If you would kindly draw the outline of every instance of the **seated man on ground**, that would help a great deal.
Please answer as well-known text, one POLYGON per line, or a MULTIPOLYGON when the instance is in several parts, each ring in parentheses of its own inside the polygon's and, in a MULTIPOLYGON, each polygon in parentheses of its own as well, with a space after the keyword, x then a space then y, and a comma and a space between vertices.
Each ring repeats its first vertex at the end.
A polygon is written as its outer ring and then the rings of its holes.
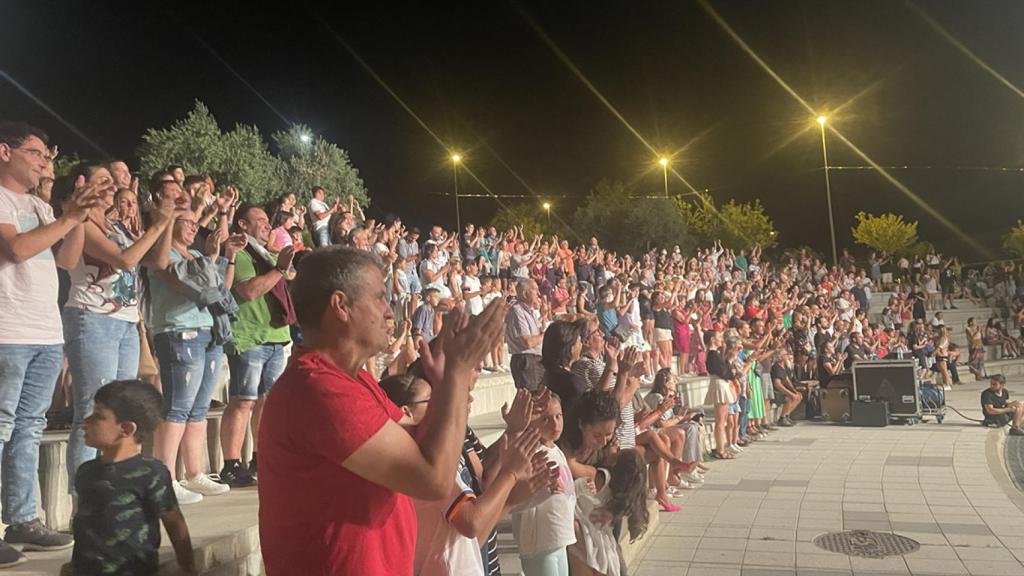
POLYGON ((997 374, 990 377, 990 388, 982 391, 981 398, 982 409, 984 417, 983 425, 1000 427, 1010 424, 1010 435, 1024 435, 1024 431, 1020 427, 1024 412, 1024 404, 1020 400, 1009 402, 1009 393, 1005 388, 1005 377, 1001 374, 997 374))

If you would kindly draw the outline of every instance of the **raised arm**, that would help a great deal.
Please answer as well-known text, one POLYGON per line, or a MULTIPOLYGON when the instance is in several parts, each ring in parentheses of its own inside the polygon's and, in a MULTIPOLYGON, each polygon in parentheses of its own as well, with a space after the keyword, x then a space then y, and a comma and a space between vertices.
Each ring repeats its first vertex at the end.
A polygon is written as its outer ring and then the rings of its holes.
POLYGON ((425 417, 418 429, 416 440, 397 424, 390 420, 342 463, 346 468, 369 481, 416 498, 431 500, 442 498, 449 493, 456 471, 466 430, 469 388, 476 367, 496 344, 501 334, 506 305, 500 300, 495 300, 479 315, 466 322, 466 316, 456 309, 448 313, 448 320, 439 338, 439 345, 430 350, 425 343, 421 347, 421 358, 432 386, 431 400, 425 417))

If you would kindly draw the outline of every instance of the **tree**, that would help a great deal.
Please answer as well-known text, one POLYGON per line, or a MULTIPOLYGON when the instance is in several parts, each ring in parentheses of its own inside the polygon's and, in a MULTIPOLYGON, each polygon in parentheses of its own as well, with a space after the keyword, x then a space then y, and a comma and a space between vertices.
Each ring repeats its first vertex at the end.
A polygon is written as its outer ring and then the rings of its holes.
POLYGON ((671 199, 642 197, 635 195, 633 190, 622 182, 601 180, 573 214, 573 232, 581 238, 598 237, 603 247, 616 252, 638 254, 654 248, 666 248, 676 244, 688 250, 694 245, 677 200, 671 199))
POLYGON ((852 229, 853 236, 856 242, 886 254, 897 255, 903 255, 912 253, 918 243, 917 230, 917 222, 907 222, 900 216, 888 213, 877 216, 860 212, 856 216, 857 226, 852 229))
POLYGON ((357 169, 352 167, 346 151, 318 136, 312 136, 312 132, 307 126, 297 125, 286 131, 279 131, 272 136, 281 160, 281 179, 287 187, 287 191, 294 192, 302 205, 311 197, 312 186, 322 186, 329 196, 339 196, 344 198, 351 194, 364 208, 369 202, 367 192, 357 169))
POLYGON ((145 132, 139 152, 142 173, 149 174, 173 164, 182 165, 188 174, 210 174, 218 184, 236 186, 245 201, 262 204, 284 191, 281 178, 284 171, 281 161, 271 154, 257 128, 238 124, 231 132, 223 132, 207 107, 197 100, 193 109, 185 118, 166 128, 151 128, 145 132))
POLYGON ((508 205, 500 210, 491 220, 490 225, 496 228, 500 234, 510 229, 522 226, 525 237, 530 240, 535 236, 542 233, 550 233, 546 229, 546 216, 538 206, 536 202, 529 202, 525 201, 508 205))
POLYGON ((1012 255, 1019 258, 1024 256, 1024 221, 1018 220, 1017 225, 1005 236, 1003 245, 1004 249, 1012 255))
POLYGON ((758 246, 769 248, 777 245, 778 233, 759 200, 752 203, 739 203, 734 200, 729 201, 721 207, 716 207, 713 199, 706 195, 698 195, 698 200, 692 203, 681 203, 681 212, 689 229, 694 235, 700 245, 709 245, 717 241, 721 242, 724 247, 738 250, 758 246))
POLYGON ((769 249, 777 244, 777 232, 758 199, 751 203, 739 203, 731 200, 724 205, 719 210, 722 223, 722 245, 736 250, 758 246, 769 249))

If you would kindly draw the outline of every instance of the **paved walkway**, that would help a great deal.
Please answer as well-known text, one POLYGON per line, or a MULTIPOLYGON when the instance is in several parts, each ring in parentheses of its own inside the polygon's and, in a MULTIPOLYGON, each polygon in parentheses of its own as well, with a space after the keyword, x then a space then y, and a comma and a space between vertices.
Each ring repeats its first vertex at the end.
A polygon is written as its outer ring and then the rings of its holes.
MULTIPOLYGON (((776 433, 751 447, 735 461, 715 462, 704 486, 677 499, 684 511, 661 516, 661 525, 645 538, 647 542, 632 573, 638 576, 725 575, 760 576, 894 574, 961 574, 1006 576, 1024 574, 1024 496, 1015 490, 1006 473, 1002 454, 1005 431, 991 431, 949 412, 945 422, 881 428, 861 428, 808 422, 776 433), (920 542, 920 551, 875 561, 826 551, 811 543, 821 533, 852 529, 891 531, 920 542)), ((948 394, 949 402, 969 416, 979 417, 979 392, 988 384, 970 382, 948 394)), ((1019 398, 1024 390, 1024 378, 1009 381, 1012 396, 1019 398)))

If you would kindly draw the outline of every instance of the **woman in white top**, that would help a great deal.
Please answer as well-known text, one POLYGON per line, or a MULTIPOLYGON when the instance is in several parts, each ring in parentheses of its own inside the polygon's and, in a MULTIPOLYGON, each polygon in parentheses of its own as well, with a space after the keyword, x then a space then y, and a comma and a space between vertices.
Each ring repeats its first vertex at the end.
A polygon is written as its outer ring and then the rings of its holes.
MULTIPOLYGON (((159 199, 159 204, 154 206, 151 226, 140 236, 134 239, 123 225, 111 222, 104 216, 114 201, 112 192, 93 210, 85 222, 85 240, 82 258, 70 272, 71 284, 68 301, 62 315, 69 369, 73 380, 74 416, 68 449, 69 488, 74 494, 74 480, 78 465, 95 457, 96 451, 84 444, 84 419, 93 412, 93 398, 97 389, 110 381, 137 378, 140 346, 138 299, 138 265, 144 260, 160 268, 167 267, 171 236, 170 231, 177 199, 184 194, 175 181, 160 182, 153 200, 159 199)), ((112 178, 106 167, 99 165, 81 165, 74 170, 85 175, 89 184, 111 182, 112 178)), ((184 211, 190 208, 186 197, 185 202, 179 205, 184 211)))

